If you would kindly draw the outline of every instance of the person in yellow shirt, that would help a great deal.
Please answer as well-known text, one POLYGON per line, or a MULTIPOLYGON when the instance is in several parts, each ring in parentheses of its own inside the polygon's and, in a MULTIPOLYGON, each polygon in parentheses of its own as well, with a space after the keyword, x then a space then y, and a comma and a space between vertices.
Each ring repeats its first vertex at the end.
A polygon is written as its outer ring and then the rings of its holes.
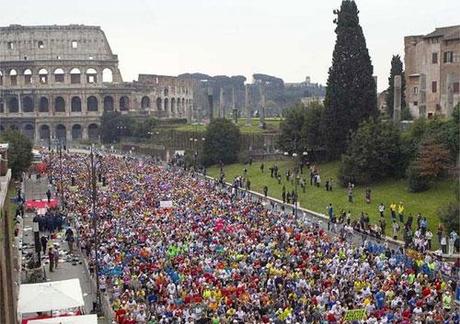
POLYGON ((405 210, 403 203, 404 202, 400 202, 398 206, 398 211, 399 219, 401 223, 404 223, 404 208, 405 210))
POLYGON ((396 207, 397 207, 395 203, 393 201, 390 205, 390 212, 392 221, 395 221, 396 219, 396 207))

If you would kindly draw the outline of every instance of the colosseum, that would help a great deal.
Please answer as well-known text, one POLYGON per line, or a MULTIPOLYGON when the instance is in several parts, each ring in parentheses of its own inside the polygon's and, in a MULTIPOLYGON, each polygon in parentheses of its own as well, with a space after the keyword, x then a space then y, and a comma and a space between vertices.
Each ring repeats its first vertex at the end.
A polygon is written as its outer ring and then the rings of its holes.
POLYGON ((112 51, 105 34, 100 27, 80 25, 57 26, 31 26, 12 25, 0 28, 0 131, 11 128, 20 130, 37 144, 48 145, 55 139, 63 143, 72 143, 84 140, 97 141, 99 137, 100 119, 104 111, 118 111, 124 114, 149 115, 159 118, 191 118, 193 103, 193 80, 168 76, 145 74, 140 74, 137 81, 124 83, 118 65, 118 57, 112 51))

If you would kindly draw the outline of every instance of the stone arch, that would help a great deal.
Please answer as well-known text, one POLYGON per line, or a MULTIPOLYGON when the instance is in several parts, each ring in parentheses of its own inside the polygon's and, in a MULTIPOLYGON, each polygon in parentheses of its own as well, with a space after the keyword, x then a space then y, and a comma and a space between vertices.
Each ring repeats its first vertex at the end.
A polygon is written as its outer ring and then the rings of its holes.
POLYGON ((32 73, 31 69, 27 68, 28 69, 25 69, 23 73, 24 77, 24 83, 27 84, 31 84, 32 82, 32 73))
POLYGON ((74 124, 72 127, 72 132, 71 130, 72 136, 72 140, 78 140, 82 139, 82 126, 79 124, 74 124))
POLYGON ((40 140, 47 140, 47 142, 50 138, 50 128, 47 124, 43 125, 39 128, 39 134, 40 140))
POLYGON ((56 83, 60 83, 64 82, 64 70, 61 68, 56 68, 54 72, 54 80, 56 83))
POLYGON ((176 111, 175 112, 176 108, 175 106, 176 102, 175 98, 171 98, 171 109, 170 107, 171 111, 171 114, 174 115, 176 111))
POLYGON ((70 74, 71 80, 71 84, 77 84, 81 83, 81 71, 77 68, 73 68, 72 70, 71 68, 70 74))
POLYGON ((162 109, 162 101, 160 97, 159 96, 156 100, 156 105, 157 111, 161 111, 162 109))
POLYGON ((128 111, 129 109, 129 98, 126 96, 122 96, 120 99, 119 103, 120 111, 128 111))
POLYGON ((8 101, 8 109, 9 113, 18 113, 19 111, 19 103, 17 97, 13 96, 8 101))
POLYGON ((34 126, 31 124, 26 124, 24 127, 24 135, 29 138, 29 139, 33 141, 34 139, 34 135, 35 131, 34 130, 34 126))
POLYGON ((150 108, 150 98, 148 96, 144 96, 143 98, 142 96, 141 103, 141 107, 142 109, 146 109, 150 108))
POLYGON ((86 79, 87 83, 92 84, 97 83, 97 72, 94 68, 90 68, 86 70, 86 79))
POLYGON ((10 78, 10 82, 11 86, 16 86, 17 84, 17 71, 15 69, 11 69, 9 73, 10 78))
POLYGON ((59 112, 60 113, 65 112, 65 105, 66 107, 65 99, 63 97, 59 96, 55 98, 55 112, 59 112))
POLYGON ((66 141, 66 127, 62 124, 58 124, 56 127, 55 131, 56 133, 56 138, 60 141, 58 142, 65 143, 66 141))
POLYGON ((114 109, 114 100, 112 96, 105 96, 103 105, 104 111, 113 111, 114 109))
POLYGON ((71 112, 80 112, 82 111, 81 102, 81 98, 77 96, 73 96, 71 100, 71 112))
POLYGON ((23 112, 29 113, 34 111, 34 101, 32 97, 30 96, 24 96, 22 99, 22 104, 23 112))
POLYGON ((97 124, 93 123, 88 125, 88 138, 91 140, 98 140, 99 136, 99 127, 97 124))
POLYGON ((39 107, 39 112, 49 112, 49 101, 47 97, 42 97, 40 98, 39 107))
POLYGON ((45 68, 41 68, 38 73, 39 77, 39 83, 43 84, 47 84, 48 82, 48 72, 45 68))
POLYGON ((165 98, 164 101, 164 111, 168 111, 168 98, 165 98))
POLYGON ((104 68, 102 72, 102 78, 104 83, 112 83, 113 81, 113 73, 111 69, 107 68, 104 68))
POLYGON ((87 98, 87 110, 93 112, 98 111, 98 100, 95 96, 91 96, 87 98))

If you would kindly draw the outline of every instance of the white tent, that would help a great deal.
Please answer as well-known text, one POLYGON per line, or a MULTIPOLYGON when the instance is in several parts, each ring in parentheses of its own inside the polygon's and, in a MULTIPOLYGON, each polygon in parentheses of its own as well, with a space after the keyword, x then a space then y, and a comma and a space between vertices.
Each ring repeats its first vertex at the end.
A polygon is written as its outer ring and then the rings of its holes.
POLYGON ((91 315, 73 316, 57 317, 45 319, 33 320, 28 321, 28 324, 97 324, 97 317, 96 313, 91 315))
POLYGON ((84 306, 84 302, 79 279, 71 279, 67 280, 50 282, 31 284, 25 284, 21 285, 19 291, 18 312, 23 314, 28 313, 42 312, 56 310, 62 310, 72 308, 80 307, 84 306))

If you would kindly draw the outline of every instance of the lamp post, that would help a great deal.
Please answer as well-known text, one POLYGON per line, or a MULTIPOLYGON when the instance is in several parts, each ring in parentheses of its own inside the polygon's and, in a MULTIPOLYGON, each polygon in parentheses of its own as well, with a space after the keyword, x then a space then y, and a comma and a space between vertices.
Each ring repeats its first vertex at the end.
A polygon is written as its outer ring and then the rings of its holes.
MULTIPOLYGON (((298 185, 299 177, 298 172, 298 168, 297 166, 294 170, 294 198, 293 196, 294 213, 295 217, 297 217, 298 201, 298 185)), ((284 152, 284 155, 287 156, 292 156, 295 160, 298 156, 299 155, 295 152, 291 154, 287 153, 289 152, 284 152)))

